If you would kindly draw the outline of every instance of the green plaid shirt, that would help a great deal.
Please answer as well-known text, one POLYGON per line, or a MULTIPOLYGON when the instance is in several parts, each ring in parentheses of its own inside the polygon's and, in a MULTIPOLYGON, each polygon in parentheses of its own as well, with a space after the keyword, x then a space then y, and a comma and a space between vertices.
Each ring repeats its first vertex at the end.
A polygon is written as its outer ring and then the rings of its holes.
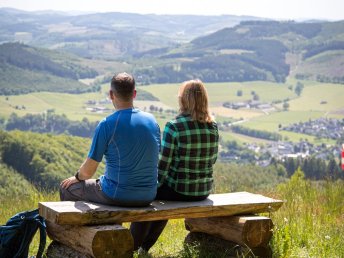
POLYGON ((182 114, 178 116, 173 120, 167 123, 164 130, 159 161, 159 185, 166 184, 180 194, 191 196, 204 196, 209 194, 212 188, 213 178, 212 179, 213 165, 217 159, 218 145, 219 138, 217 125, 215 122, 209 123, 202 123, 192 120, 191 116, 182 114))

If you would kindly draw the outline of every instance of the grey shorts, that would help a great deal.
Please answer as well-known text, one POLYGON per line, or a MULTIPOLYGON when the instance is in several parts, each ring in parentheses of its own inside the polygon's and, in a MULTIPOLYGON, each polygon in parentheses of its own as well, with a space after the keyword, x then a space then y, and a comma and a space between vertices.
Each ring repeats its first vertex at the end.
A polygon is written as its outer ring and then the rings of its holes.
POLYGON ((86 201, 99 203, 108 205, 123 206, 131 206, 135 207, 136 206, 140 207, 144 206, 148 206, 151 202, 143 201, 129 201, 131 202, 120 200, 112 199, 106 196, 103 192, 101 188, 100 179, 90 179, 83 181, 79 182, 72 185, 66 189, 60 188, 60 201, 86 201))

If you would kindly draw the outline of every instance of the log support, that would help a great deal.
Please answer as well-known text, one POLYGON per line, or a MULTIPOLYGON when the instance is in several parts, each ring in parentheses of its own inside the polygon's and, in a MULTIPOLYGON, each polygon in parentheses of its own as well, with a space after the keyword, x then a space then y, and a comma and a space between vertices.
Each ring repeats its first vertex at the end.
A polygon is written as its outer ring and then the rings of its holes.
POLYGON ((270 218, 266 217, 258 216, 229 216, 227 217, 215 217, 205 218, 189 219, 185 219, 185 223, 186 229, 192 232, 200 232, 209 234, 219 238, 237 243, 240 245, 247 246, 251 248, 262 247, 267 246, 272 236, 272 232, 273 224, 270 218))
POLYGON ((198 250, 199 257, 234 257, 257 258, 272 258, 272 251, 270 246, 263 246, 252 248, 250 248, 247 246, 238 245, 237 243, 219 238, 205 233, 195 232, 190 232, 186 237, 184 243, 192 246, 198 250))
MULTIPOLYGON (((58 245, 58 249, 64 246, 70 247, 75 251, 79 252, 87 257, 105 258, 110 257, 132 257, 133 253, 133 239, 128 229, 123 227, 120 225, 109 225, 87 226, 82 226, 60 225, 47 221, 47 232, 49 237, 63 245, 58 245)), ((66 248, 64 252, 69 252, 66 248)), ((51 249, 50 253, 54 252, 51 249)))

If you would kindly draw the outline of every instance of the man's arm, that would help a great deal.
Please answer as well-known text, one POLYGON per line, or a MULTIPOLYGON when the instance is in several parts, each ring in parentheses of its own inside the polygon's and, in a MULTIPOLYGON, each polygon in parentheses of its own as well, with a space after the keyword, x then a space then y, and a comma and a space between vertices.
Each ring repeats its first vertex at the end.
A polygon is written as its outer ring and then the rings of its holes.
POLYGON ((61 182, 61 187, 63 188, 67 188, 71 185, 76 183, 80 181, 79 180, 84 180, 92 178, 96 171, 99 164, 100 163, 90 158, 87 158, 82 164, 80 167, 78 171, 78 175, 79 181, 75 176, 73 176, 71 177, 66 179, 61 182))

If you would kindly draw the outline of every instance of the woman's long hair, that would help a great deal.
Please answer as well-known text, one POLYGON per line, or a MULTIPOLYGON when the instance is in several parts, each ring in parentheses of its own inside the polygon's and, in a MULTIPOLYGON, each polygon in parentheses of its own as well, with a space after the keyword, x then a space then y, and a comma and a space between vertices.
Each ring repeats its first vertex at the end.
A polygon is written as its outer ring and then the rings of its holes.
POLYGON ((213 120, 209 113, 208 106, 208 95, 205 87, 202 82, 203 81, 197 80, 191 80, 183 83, 179 90, 179 100, 180 112, 186 114, 190 114, 193 120, 196 120, 203 123, 211 123, 213 120))

